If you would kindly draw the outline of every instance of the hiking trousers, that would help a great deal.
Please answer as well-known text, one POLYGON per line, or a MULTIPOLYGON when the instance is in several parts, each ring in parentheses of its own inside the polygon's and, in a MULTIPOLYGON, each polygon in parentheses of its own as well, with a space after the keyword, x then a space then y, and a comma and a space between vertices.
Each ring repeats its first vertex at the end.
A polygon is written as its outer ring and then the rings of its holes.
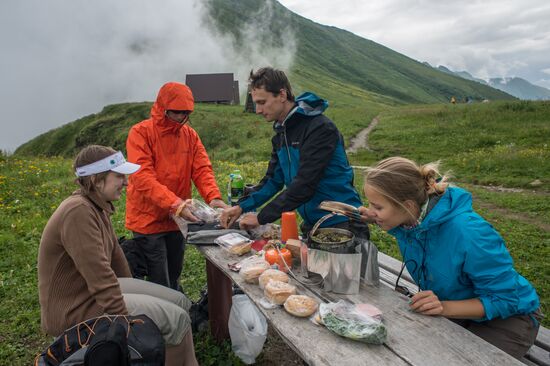
POLYGON ((179 291, 179 280, 183 266, 185 246, 185 239, 180 231, 167 232, 152 234, 142 234, 134 232, 134 238, 141 238, 140 247, 141 247, 147 262, 147 280, 179 291))

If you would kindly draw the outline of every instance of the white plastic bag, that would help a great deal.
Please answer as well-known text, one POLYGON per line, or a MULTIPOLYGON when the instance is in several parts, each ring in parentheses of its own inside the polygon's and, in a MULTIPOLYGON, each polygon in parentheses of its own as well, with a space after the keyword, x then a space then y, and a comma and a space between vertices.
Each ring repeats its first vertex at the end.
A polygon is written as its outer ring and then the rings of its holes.
POLYGON ((232 305, 229 318, 228 325, 233 351, 241 360, 247 364, 251 364, 255 362, 255 358, 259 355, 262 350, 267 334, 267 321, 257 308, 246 295, 234 295, 232 298, 232 305))

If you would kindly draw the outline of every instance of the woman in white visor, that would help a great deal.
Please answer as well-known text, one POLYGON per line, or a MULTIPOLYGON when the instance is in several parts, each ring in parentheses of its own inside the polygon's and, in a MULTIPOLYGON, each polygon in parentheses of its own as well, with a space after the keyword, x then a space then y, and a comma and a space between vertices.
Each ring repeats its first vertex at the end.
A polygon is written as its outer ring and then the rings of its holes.
POLYGON ((160 285, 131 278, 131 273, 109 217, 114 211, 113 201, 120 199, 123 190, 127 185, 127 176, 139 170, 140 166, 126 161, 122 153, 105 146, 93 145, 85 148, 77 155, 74 164, 76 183, 81 187, 61 203, 47 223, 41 239, 38 258, 38 277, 42 327, 50 335, 57 336, 70 327, 84 320, 106 314, 144 314, 150 317, 160 329, 166 344, 166 365, 197 365, 188 312, 191 303, 183 294, 160 285))

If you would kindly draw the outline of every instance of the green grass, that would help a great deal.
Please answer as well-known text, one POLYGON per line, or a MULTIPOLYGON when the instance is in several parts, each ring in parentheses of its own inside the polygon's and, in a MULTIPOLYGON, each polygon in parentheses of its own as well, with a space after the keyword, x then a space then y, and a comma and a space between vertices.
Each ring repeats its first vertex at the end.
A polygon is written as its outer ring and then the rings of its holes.
POLYGON ((355 165, 369 165, 389 156, 401 155, 423 163, 439 160, 443 162, 444 171, 449 168, 457 181, 475 184, 530 188, 533 181, 540 180, 542 184, 533 189, 550 191, 550 102, 494 102, 496 103, 461 105, 436 105, 408 106, 385 111, 380 114, 380 125, 370 134, 369 143, 372 151, 361 151, 349 158, 355 165))
POLYGON ((476 198, 512 212, 521 214, 528 218, 536 220, 543 223, 550 224, 550 194, 546 192, 540 193, 527 190, 512 193, 491 191, 486 189, 470 185, 463 185, 474 194, 476 198))

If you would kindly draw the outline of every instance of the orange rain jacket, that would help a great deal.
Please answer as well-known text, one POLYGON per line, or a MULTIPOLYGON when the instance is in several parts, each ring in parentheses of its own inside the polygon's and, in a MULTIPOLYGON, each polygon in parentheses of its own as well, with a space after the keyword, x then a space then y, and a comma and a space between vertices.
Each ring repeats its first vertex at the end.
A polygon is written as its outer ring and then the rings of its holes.
POLYGON ((141 165, 141 169, 129 177, 126 207, 126 229, 143 234, 150 234, 179 230, 169 215, 171 208, 185 199, 191 198, 191 181, 193 181, 199 192, 207 203, 217 198, 221 199, 221 194, 217 186, 209 157, 196 131, 186 124, 177 123, 165 117, 165 110, 183 110, 194 111, 194 101, 192 92, 186 85, 172 82, 163 85, 151 110, 151 117, 133 126, 129 133, 126 144, 128 161, 141 165))

